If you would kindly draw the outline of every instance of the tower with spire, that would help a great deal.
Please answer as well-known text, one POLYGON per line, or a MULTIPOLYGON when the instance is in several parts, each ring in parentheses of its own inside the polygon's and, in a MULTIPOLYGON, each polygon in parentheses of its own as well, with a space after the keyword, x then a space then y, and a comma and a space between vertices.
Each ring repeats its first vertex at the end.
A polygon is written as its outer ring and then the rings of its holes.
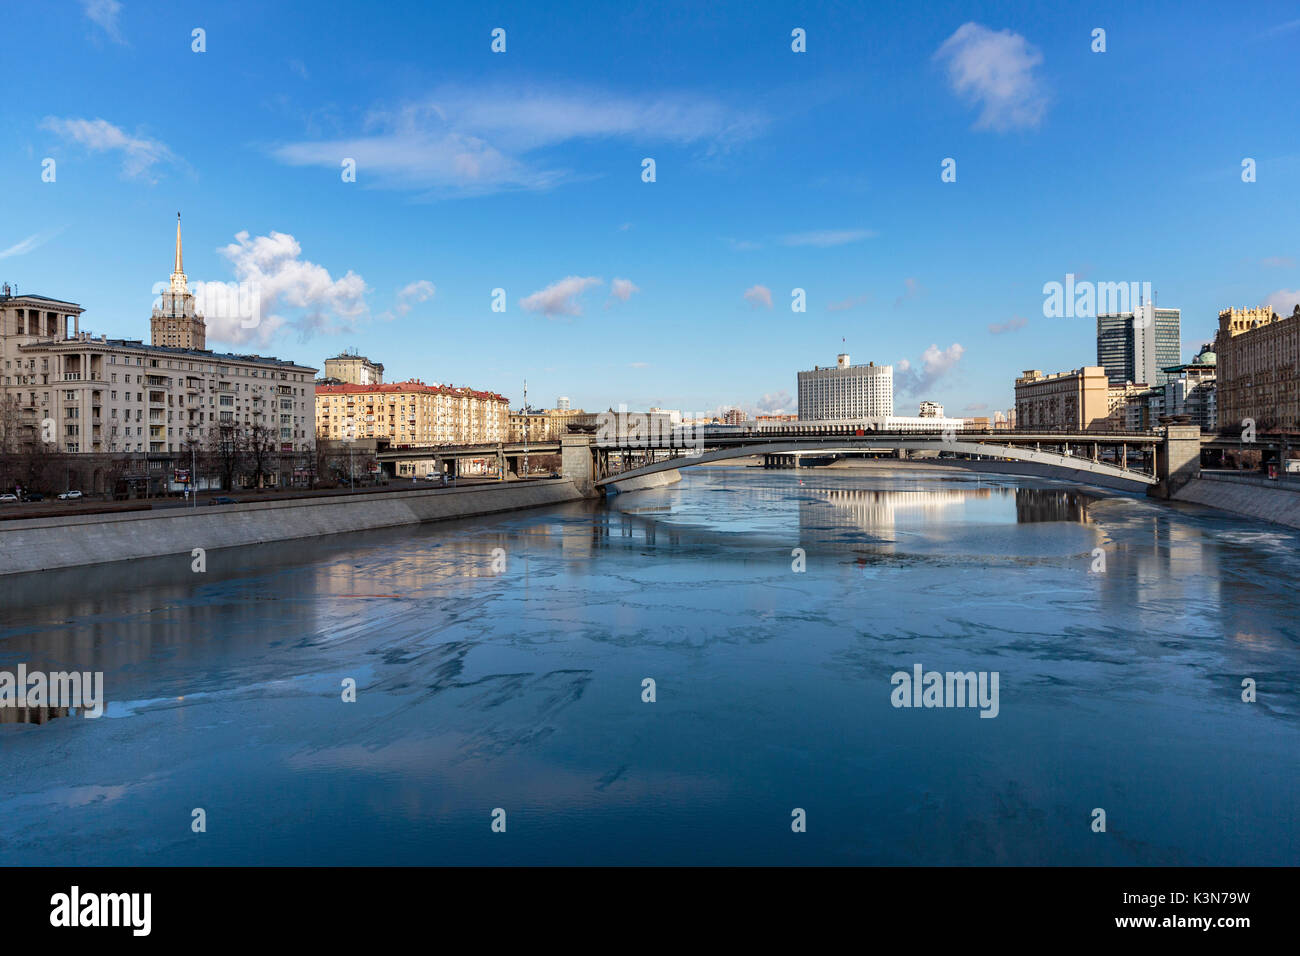
POLYGON ((174 267, 169 286, 161 295, 159 306, 153 309, 151 320, 151 343, 156 346, 166 346, 200 350, 205 349, 206 329, 203 317, 197 313, 194 297, 189 291, 183 265, 181 227, 181 217, 178 211, 176 233, 174 267))

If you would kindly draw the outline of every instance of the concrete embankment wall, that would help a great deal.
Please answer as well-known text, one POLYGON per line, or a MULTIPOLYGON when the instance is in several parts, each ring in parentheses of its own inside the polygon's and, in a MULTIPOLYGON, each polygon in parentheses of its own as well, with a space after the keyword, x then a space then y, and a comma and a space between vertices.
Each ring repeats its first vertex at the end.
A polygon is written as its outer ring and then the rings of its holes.
POLYGON ((1277 487, 1267 487, 1247 481, 1236 481, 1229 479, 1198 478, 1190 481, 1174 494, 1173 500, 1194 503, 1295 528, 1300 528, 1300 492, 1277 487))
POLYGON ((569 479, 468 487, 309 498, 114 514, 6 520, 0 527, 0 575, 20 573, 191 552, 195 547, 210 550, 475 516, 564 503, 584 498, 569 479))

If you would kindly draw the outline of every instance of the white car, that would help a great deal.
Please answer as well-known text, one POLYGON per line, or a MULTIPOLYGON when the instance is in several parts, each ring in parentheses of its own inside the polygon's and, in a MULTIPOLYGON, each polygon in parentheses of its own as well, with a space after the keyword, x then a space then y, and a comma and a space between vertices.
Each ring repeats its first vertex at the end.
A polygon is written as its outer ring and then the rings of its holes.
POLYGON ((58 500, 74 500, 82 498, 82 492, 78 490, 70 490, 58 495, 58 500))
POLYGON ((0 504, 20 503, 20 500, 17 495, 9 493, 7 494, 0 494, 0 504))

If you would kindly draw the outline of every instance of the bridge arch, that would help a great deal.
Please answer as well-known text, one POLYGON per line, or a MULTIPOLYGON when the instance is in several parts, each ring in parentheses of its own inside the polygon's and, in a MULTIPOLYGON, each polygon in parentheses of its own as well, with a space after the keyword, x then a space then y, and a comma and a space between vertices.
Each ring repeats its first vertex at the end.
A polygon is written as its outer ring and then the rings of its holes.
POLYGON ((1037 464, 1062 473, 1060 477, 1072 477, 1086 481, 1089 475, 1125 482, 1131 490, 1142 491, 1158 483, 1158 479, 1150 475, 1095 460, 1019 446, 958 440, 941 442, 931 438, 899 438, 857 439, 850 443, 831 438, 821 441, 807 439, 738 445, 702 451, 698 454, 669 458, 600 479, 594 485, 616 493, 619 484, 643 476, 720 461, 769 455, 814 454, 850 454, 870 450, 934 450, 999 459, 1009 459, 1037 464))

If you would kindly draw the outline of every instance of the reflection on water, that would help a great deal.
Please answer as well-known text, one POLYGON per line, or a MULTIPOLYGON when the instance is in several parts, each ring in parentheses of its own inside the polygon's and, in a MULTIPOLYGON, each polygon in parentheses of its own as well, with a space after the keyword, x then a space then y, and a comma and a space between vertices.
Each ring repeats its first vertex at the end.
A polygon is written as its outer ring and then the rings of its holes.
POLYGON ((696 468, 677 486, 508 516, 210 553, 205 574, 191 572, 189 555, 4 580, 0 668, 105 671, 106 716, 0 728, 7 773, 0 784, 4 863, 623 863, 1285 863, 1296 859, 1300 650, 1291 595, 1300 535, 1222 515, 1047 481, 910 470, 788 472, 696 468), (892 709, 889 674, 914 665, 1001 673, 1001 713, 991 721, 961 711, 892 709), (196 839, 188 830, 189 808, 201 805, 225 824, 196 839), (494 839, 487 822, 494 806, 509 811, 509 839, 494 839), (809 832, 791 841, 788 820, 792 806, 809 809, 809 832), (1111 832, 1091 834, 1089 812, 1106 806, 1111 832), (1258 682, 1258 702, 1240 701, 1242 678, 1258 682), (641 701, 643 678, 656 679, 657 701, 641 701), (1090 571, 1098 547, 1107 555, 1104 574, 1090 571), (358 685, 355 704, 341 695, 347 679, 358 685))

